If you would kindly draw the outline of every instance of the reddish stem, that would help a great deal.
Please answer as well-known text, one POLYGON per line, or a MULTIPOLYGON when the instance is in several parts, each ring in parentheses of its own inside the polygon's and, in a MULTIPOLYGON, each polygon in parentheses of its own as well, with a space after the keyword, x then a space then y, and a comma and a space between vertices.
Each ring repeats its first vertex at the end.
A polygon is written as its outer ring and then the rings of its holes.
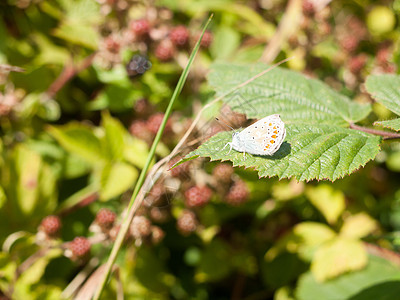
POLYGON ((400 134, 396 133, 373 129, 360 126, 354 124, 350 124, 350 128, 356 130, 362 131, 368 133, 381 136, 386 140, 393 139, 400 139, 400 134))

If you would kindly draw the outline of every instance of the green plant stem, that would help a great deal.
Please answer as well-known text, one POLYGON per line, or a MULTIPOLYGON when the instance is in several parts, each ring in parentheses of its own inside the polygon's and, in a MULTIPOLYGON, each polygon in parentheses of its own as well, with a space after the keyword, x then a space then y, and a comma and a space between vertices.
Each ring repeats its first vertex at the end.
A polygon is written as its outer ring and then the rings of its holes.
POLYGON ((128 212, 122 224, 113 247, 110 255, 107 261, 103 276, 98 288, 94 296, 95 300, 99 299, 109 277, 113 265, 115 261, 129 227, 134 214, 135 208, 138 206, 133 206, 136 198, 144 182, 148 170, 155 153, 156 148, 160 140, 171 112, 174 103, 180 93, 187 78, 191 66, 200 46, 200 42, 206 29, 211 21, 213 15, 211 15, 204 27, 202 33, 195 46, 191 54, 187 65, 183 71, 178 82, 165 113, 163 120, 152 145, 144 167, 141 172, 128 206, 128 212))
POLYGON ((379 130, 374 129, 360 126, 354 124, 350 124, 350 128, 356 130, 362 131, 368 133, 381 136, 386 140, 391 139, 400 139, 400 134, 392 132, 390 132, 379 130))

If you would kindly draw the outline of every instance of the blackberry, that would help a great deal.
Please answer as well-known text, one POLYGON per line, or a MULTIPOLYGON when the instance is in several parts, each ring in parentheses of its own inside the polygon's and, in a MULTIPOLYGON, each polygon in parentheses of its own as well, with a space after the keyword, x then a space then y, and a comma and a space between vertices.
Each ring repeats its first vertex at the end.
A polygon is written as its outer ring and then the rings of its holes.
POLYGON ((68 247, 71 251, 73 255, 73 257, 80 258, 87 256, 90 252, 91 247, 91 243, 89 241, 86 237, 78 236, 80 237, 75 237, 73 241, 69 242, 68 247))
POLYGON ((153 107, 152 106, 147 99, 144 98, 137 100, 134 106, 134 108, 135 114, 142 118, 148 117, 152 112, 153 111, 153 107))
POLYGON ((165 232, 158 226, 152 226, 151 231, 151 240, 153 243, 154 244, 159 244, 161 242, 165 235, 165 232))
POLYGON ((142 216, 135 216, 132 221, 131 225, 130 226, 130 231, 133 237, 137 239, 148 236, 151 234, 151 222, 146 217, 142 216))
POLYGON ((179 218, 178 217, 177 223, 177 227, 180 232, 184 235, 188 235, 196 230, 198 225, 198 220, 197 222, 196 216, 192 211, 188 210, 184 210, 179 218))
POLYGON ((366 65, 367 61, 367 55, 363 54, 360 54, 356 56, 351 58, 350 59, 348 63, 348 67, 351 73, 352 72, 354 74, 358 74, 363 68, 366 65))
POLYGON ((216 166, 213 171, 213 174, 216 180, 225 183, 229 183, 231 180, 232 175, 234 172, 234 170, 232 166, 227 164, 221 163, 216 166))
POLYGON ((169 36, 173 44, 179 47, 183 47, 184 46, 188 43, 189 37, 190 36, 189 31, 185 26, 181 25, 182 26, 178 26, 172 29, 169 36))
POLYGON ((313 2, 309 0, 303 0, 302 3, 302 10, 304 15, 306 16, 310 16, 314 15, 315 11, 315 8, 313 2))
MULTIPOLYGON (((189 171, 189 163, 187 162, 185 162, 174 168, 170 170, 170 173, 172 177, 184 177, 189 171)), ((174 166, 174 165, 182 159, 180 156, 176 156, 170 161, 169 166, 170 167, 174 166)))
POLYGON ((152 65, 150 61, 144 56, 136 54, 131 59, 126 66, 126 69, 128 74, 130 78, 140 75, 144 74, 146 71, 150 69, 152 65))
POLYGON ((145 19, 138 19, 140 20, 135 20, 131 21, 130 26, 130 28, 135 35, 135 36, 140 37, 142 37, 147 36, 150 30, 150 23, 145 19))
POLYGON ((135 120, 137 121, 133 121, 129 129, 130 133, 134 136, 149 143, 151 142, 153 138, 153 134, 148 129, 147 124, 145 121, 139 120, 135 120))
POLYGON ((44 232, 47 236, 52 237, 56 236, 59 232, 61 228, 61 221, 59 217, 54 215, 50 215, 50 216, 45 217, 42 221, 39 227, 39 230, 44 232))
POLYGON ((340 41, 340 45, 342 48, 344 50, 348 52, 354 52, 357 48, 359 44, 359 38, 353 35, 351 35, 349 36, 343 37, 340 41))
POLYGON ((212 190, 206 186, 194 186, 190 188, 185 192, 186 205, 189 207, 199 207, 203 206, 208 203, 211 198, 212 194, 212 190))
POLYGON ((236 180, 233 184, 229 190, 228 193, 225 198, 226 202, 232 205, 239 205, 247 201, 248 200, 249 192, 247 186, 245 182, 241 180, 236 180))
POLYGON ((169 40, 165 40, 158 44, 155 50, 155 54, 156 58, 163 62, 165 62, 171 60, 175 54, 175 49, 171 41, 169 40))
MULTIPOLYGON (((147 120, 146 126, 147 124, 147 128, 151 133, 156 134, 163 120, 164 116, 164 114, 162 113, 157 113, 153 115, 147 120)), ((166 124, 164 131, 164 133, 170 133, 172 129, 171 122, 171 120, 169 119, 166 124)))
POLYGON ((106 208, 101 208, 103 209, 100 209, 96 216, 95 222, 103 229, 110 229, 114 224, 116 218, 116 214, 110 210, 106 208))
MULTIPOLYGON (((209 48, 213 40, 213 34, 209 31, 205 31, 205 32, 200 43, 201 47, 205 48, 209 48)), ((199 34, 197 38, 199 38, 199 34)))

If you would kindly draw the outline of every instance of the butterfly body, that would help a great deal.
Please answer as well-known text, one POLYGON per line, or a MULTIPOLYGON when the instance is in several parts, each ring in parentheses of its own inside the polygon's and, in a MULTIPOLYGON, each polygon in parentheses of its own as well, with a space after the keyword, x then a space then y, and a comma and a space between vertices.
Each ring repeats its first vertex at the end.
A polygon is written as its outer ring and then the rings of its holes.
POLYGON ((232 142, 228 143, 224 148, 228 145, 235 150, 240 152, 253 154, 256 155, 266 155, 271 156, 279 149, 286 135, 285 127, 283 122, 280 118, 279 114, 275 114, 266 117, 249 126, 240 132, 234 132, 232 136, 232 142))

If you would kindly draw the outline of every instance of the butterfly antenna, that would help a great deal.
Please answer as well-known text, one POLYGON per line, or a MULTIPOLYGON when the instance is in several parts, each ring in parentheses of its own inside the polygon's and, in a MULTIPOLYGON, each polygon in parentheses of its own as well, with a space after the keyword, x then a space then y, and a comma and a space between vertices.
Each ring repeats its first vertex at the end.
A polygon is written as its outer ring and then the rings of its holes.
POLYGON ((236 130, 224 121, 219 119, 216 117, 215 119, 219 122, 223 123, 225 125, 231 129, 234 130, 236 130))

